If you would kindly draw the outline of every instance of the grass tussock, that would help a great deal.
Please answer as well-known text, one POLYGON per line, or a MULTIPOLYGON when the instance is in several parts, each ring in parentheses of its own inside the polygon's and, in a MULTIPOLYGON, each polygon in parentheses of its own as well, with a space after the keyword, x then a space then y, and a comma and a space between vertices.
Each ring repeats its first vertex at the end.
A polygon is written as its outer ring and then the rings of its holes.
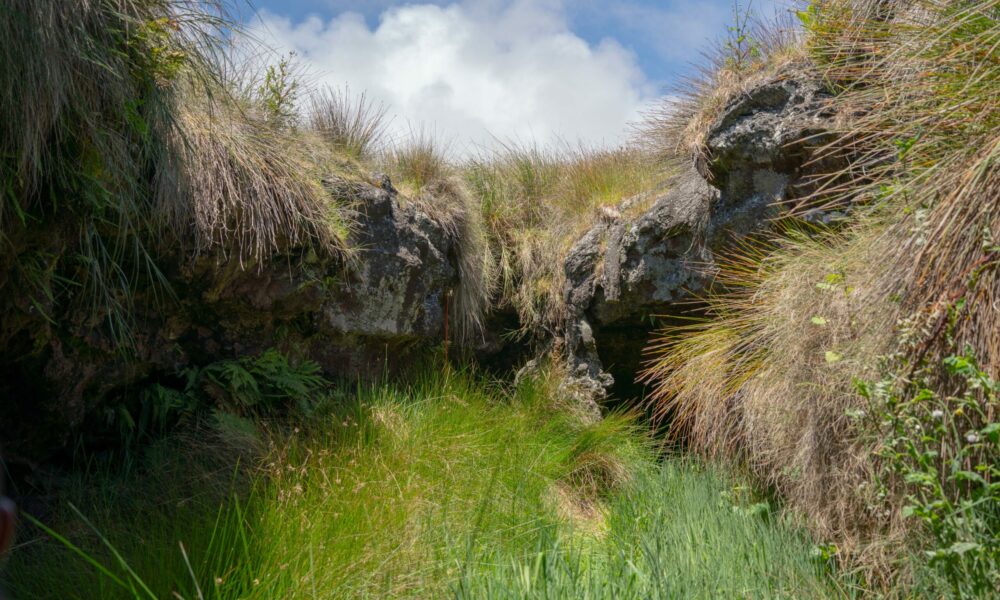
POLYGON ((51 318, 70 308, 85 308, 92 322, 103 323, 118 344, 129 343, 133 295, 138 287, 168 288, 155 255, 164 224, 154 208, 149 177, 150 167, 166 155, 165 137, 173 126, 171 117, 176 104, 175 83, 185 69, 195 73, 209 72, 218 48, 218 34, 228 18, 220 5, 210 2, 160 1, 36 2, 12 0, 0 12, 0 30, 8 42, 0 53, 0 74, 7 83, 0 94, 0 110, 5 116, 0 131, 0 241, 5 247, 0 267, 10 282, 28 282, 33 305, 51 318), (67 247, 54 252, 37 232, 62 232, 67 247), (72 295, 70 302, 54 307, 53 303, 72 295))
POLYGON ((693 74, 684 78, 671 91, 671 99, 650 109, 635 127, 635 136, 640 144, 661 161, 676 166, 686 166, 692 158, 704 158, 707 134, 729 103, 747 90, 787 68, 807 68, 799 40, 799 30, 787 13, 777 13, 772 17, 763 17, 755 13, 751 3, 734 2, 733 18, 727 34, 703 53, 703 59, 693 74))
MULTIPOLYGON (((455 174, 455 168, 450 159, 448 145, 437 138, 432 130, 421 128, 411 132, 407 138, 393 145, 386 150, 382 159, 386 171, 404 194, 411 197, 419 196, 425 187, 448 178, 455 174)), ((443 202, 444 207, 447 211, 447 202, 443 202)))
POLYGON ((259 265, 292 246, 310 244, 342 256, 348 220, 318 184, 321 176, 338 164, 338 148, 314 142, 320 138, 295 126, 294 103, 299 91, 288 62, 250 65, 262 73, 256 79, 232 62, 233 21, 224 3, 180 0, 31 2, 12 0, 0 10, 0 30, 9 42, 2 52, 4 80, 12 82, 0 94, 0 109, 6 117, 0 134, 0 175, 3 193, 0 208, 0 239, 6 248, 1 264, 7 282, 27 282, 33 305, 51 318, 68 310, 86 310, 88 322, 103 323, 118 347, 129 347, 136 296, 166 298, 174 292, 163 274, 164 264, 209 250, 259 265), (57 249, 52 234, 63 240, 57 249))
POLYGON ((822 539, 836 539, 845 550, 859 547, 855 525, 870 521, 867 500, 857 487, 873 475, 868 455, 861 449, 851 411, 863 409, 864 401, 853 392, 854 378, 875 376, 879 365, 875 357, 889 349, 901 311, 899 305, 867 287, 867 283, 882 272, 887 245, 876 226, 867 224, 851 231, 814 237, 795 232, 768 244, 748 244, 743 253, 722 263, 718 284, 728 291, 709 298, 711 320, 673 330, 651 351, 656 355, 645 375, 654 383, 661 417, 670 418, 674 433, 711 458, 744 462, 795 507, 809 507, 810 522, 822 539))
POLYGON ((193 233, 194 252, 215 249, 261 266, 282 249, 312 244, 334 255, 346 252, 345 232, 348 225, 338 206, 320 184, 321 177, 337 171, 335 153, 305 133, 274 127, 209 97, 199 101, 189 100, 178 117, 180 128, 173 140, 171 172, 164 175, 158 194, 158 203, 175 231, 193 233))
POLYGON ((657 465, 648 442, 631 419, 619 415, 588 426, 556 409, 543 381, 527 382, 511 395, 469 376, 455 372, 430 376, 410 387, 383 385, 336 391, 305 420, 285 425, 243 421, 241 436, 220 435, 229 428, 222 420, 193 438, 165 440, 125 472, 98 466, 70 486, 73 503, 43 519, 49 535, 37 529, 16 548, 5 581, 20 598, 127 598, 176 596, 186 598, 443 597, 587 597, 642 598, 671 591, 691 597, 710 597, 719 593, 785 594, 808 589, 810 597, 830 596, 835 588, 808 554, 808 543, 793 527, 774 519, 766 504, 728 475, 678 461, 657 465), (248 434, 262 441, 256 458, 239 461, 228 448, 248 434))
POLYGON ((363 93, 353 98, 349 90, 337 90, 325 89, 312 96, 308 116, 309 127, 318 133, 337 150, 347 156, 359 160, 373 158, 384 141, 387 109, 384 105, 376 104, 363 93))
MULTIPOLYGON (((698 451, 747 463, 800 511, 820 538, 834 542, 842 558, 865 572, 871 585, 913 590, 926 583, 925 593, 975 597, 988 583, 974 576, 952 578, 950 584, 929 583, 926 574, 975 573, 971 561, 995 561, 995 541, 969 537, 971 528, 942 535, 913 514, 922 514, 913 472, 895 469, 892 449, 912 438, 887 429, 894 406, 919 393, 928 407, 942 397, 965 397, 964 385, 972 385, 976 417, 963 422, 936 452, 942 463, 922 476, 953 492, 939 523, 961 510, 969 521, 993 522, 977 487, 954 487, 953 472, 997 453, 979 442, 996 418, 997 404, 986 383, 966 383, 941 365, 954 364, 958 353, 974 356, 987 375, 998 376, 997 314, 1000 216, 996 90, 1000 88, 1000 66, 995 59, 1000 33, 996 2, 857 2, 813 2, 799 15, 805 27, 804 51, 835 89, 843 132, 829 152, 847 152, 853 159, 845 169, 829 174, 814 198, 829 207, 851 207, 853 223, 837 232, 804 235, 795 229, 763 244, 751 245, 722 269, 721 292, 709 301, 714 320, 667 333, 653 354, 647 376, 656 383, 660 407, 698 451), (897 393, 859 393, 858 382, 882 378, 897 393), (948 554, 957 543, 980 549, 964 559, 948 554)), ((954 414, 965 420, 969 407, 954 414)))
POLYGON ((492 304, 496 266, 476 197, 462 179, 460 169, 449 155, 449 148, 425 128, 412 133, 407 140, 385 150, 381 160, 382 166, 403 194, 403 202, 411 203, 442 226, 455 244, 459 281, 448 300, 450 311, 449 320, 454 327, 456 340, 464 344, 475 344, 483 336, 483 325, 492 304))

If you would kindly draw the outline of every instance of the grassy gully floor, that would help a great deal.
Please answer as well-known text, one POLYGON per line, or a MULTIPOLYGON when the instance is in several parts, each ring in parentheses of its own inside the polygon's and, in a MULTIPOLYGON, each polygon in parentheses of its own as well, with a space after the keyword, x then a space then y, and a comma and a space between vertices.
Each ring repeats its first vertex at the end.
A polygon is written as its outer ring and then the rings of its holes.
POLYGON ((44 520, 52 535, 24 531, 2 577, 16 598, 476 598, 808 598, 840 595, 812 557, 810 541, 783 522, 735 478, 677 459, 658 460, 650 442, 630 418, 613 416, 596 425, 583 425, 555 403, 543 384, 529 383, 512 392, 463 374, 429 376, 417 385, 334 391, 309 418, 279 426, 226 418, 160 442, 123 466, 96 464, 67 484, 63 506, 44 520))

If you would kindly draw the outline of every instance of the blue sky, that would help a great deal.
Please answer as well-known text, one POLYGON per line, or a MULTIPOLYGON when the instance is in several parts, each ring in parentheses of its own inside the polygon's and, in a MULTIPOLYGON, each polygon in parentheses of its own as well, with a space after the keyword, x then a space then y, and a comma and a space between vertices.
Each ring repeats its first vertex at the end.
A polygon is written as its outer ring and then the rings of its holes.
MULTIPOLYGON (((707 43, 723 34, 732 17, 732 0, 251 0, 260 13, 253 23, 254 34, 279 52, 294 51, 320 85, 351 88, 389 106, 396 136, 416 128, 430 128, 462 147, 491 145, 497 138, 550 144, 556 141, 597 145, 623 141, 629 125, 647 106, 661 100, 698 59, 707 43)), ((766 15, 787 4, 787 0, 755 0, 754 7, 766 15)))

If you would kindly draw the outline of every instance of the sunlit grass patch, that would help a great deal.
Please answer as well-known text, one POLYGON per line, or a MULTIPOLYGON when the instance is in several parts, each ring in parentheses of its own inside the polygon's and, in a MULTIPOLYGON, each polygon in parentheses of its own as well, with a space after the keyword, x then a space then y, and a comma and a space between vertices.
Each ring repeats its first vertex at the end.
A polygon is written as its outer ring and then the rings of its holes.
POLYGON ((41 520, 63 543, 36 530, 16 548, 5 580, 19 598, 285 598, 366 597, 393 598, 534 596, 544 587, 560 598, 582 590, 597 598, 645 597, 659 589, 696 592, 708 596, 718 590, 746 591, 803 589, 822 594, 831 589, 809 557, 809 543, 729 478, 674 460, 659 466, 649 440, 630 417, 617 415, 588 426, 561 410, 543 382, 528 382, 512 392, 461 373, 433 375, 411 386, 376 385, 338 390, 304 423, 267 427, 260 423, 241 433, 264 441, 264 450, 237 452, 229 444, 241 436, 219 436, 219 427, 159 443, 123 476, 109 468, 95 468, 68 487, 67 504, 41 520))

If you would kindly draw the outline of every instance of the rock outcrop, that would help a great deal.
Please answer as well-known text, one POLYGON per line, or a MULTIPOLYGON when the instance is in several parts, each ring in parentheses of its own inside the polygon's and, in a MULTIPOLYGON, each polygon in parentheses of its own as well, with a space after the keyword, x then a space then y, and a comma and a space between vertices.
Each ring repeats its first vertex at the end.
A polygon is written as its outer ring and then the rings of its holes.
POLYGON ((761 218, 772 218, 812 191, 811 174, 832 172, 830 162, 837 158, 825 154, 822 160, 817 160, 816 150, 833 140, 829 119, 833 116, 825 110, 830 97, 818 79, 798 73, 793 76, 778 76, 761 83, 730 101, 708 131, 705 153, 695 159, 695 168, 709 182, 720 190, 719 202, 713 207, 713 218, 709 226, 708 237, 715 243, 757 229, 761 218))
MULTIPOLYGON (((791 203, 809 192, 808 174, 828 168, 827 164, 811 162, 816 148, 829 140, 829 123, 823 109, 827 96, 819 82, 810 78, 778 76, 762 83, 731 101, 708 130, 705 154, 696 158, 690 168, 671 183, 669 190, 653 201, 650 208, 633 219, 608 218, 597 224, 574 245, 564 264, 567 285, 564 296, 566 320, 557 347, 563 348, 574 388, 591 392, 583 401, 593 407, 603 400, 617 378, 623 389, 629 388, 641 366, 642 351, 648 340, 651 315, 678 315, 686 310, 677 306, 703 291, 713 278, 715 257, 734 239, 762 230, 791 203)), ((629 200, 616 213, 629 213, 629 200)))
POLYGON ((172 376, 187 366, 260 353, 271 347, 288 347, 319 363, 328 375, 353 377, 360 374, 392 372, 421 347, 443 341, 446 294, 457 285, 454 241, 440 224, 413 206, 401 204, 387 177, 375 177, 376 185, 338 180, 326 181, 330 193, 353 204, 356 217, 349 244, 356 251, 348 261, 319 256, 309 248, 297 248, 265 265, 246 265, 233 258, 202 256, 193 261, 179 261, 169 275, 178 297, 156 304, 151 298, 137 297, 134 345, 126 354, 116 351, 113 342, 81 313, 46 322, 28 302, 13 302, 5 308, 4 345, 0 352, 0 422, 3 426, 5 460, 39 460, 68 444, 72 433, 88 423, 100 429, 100 410, 106 401, 155 378, 172 376))

